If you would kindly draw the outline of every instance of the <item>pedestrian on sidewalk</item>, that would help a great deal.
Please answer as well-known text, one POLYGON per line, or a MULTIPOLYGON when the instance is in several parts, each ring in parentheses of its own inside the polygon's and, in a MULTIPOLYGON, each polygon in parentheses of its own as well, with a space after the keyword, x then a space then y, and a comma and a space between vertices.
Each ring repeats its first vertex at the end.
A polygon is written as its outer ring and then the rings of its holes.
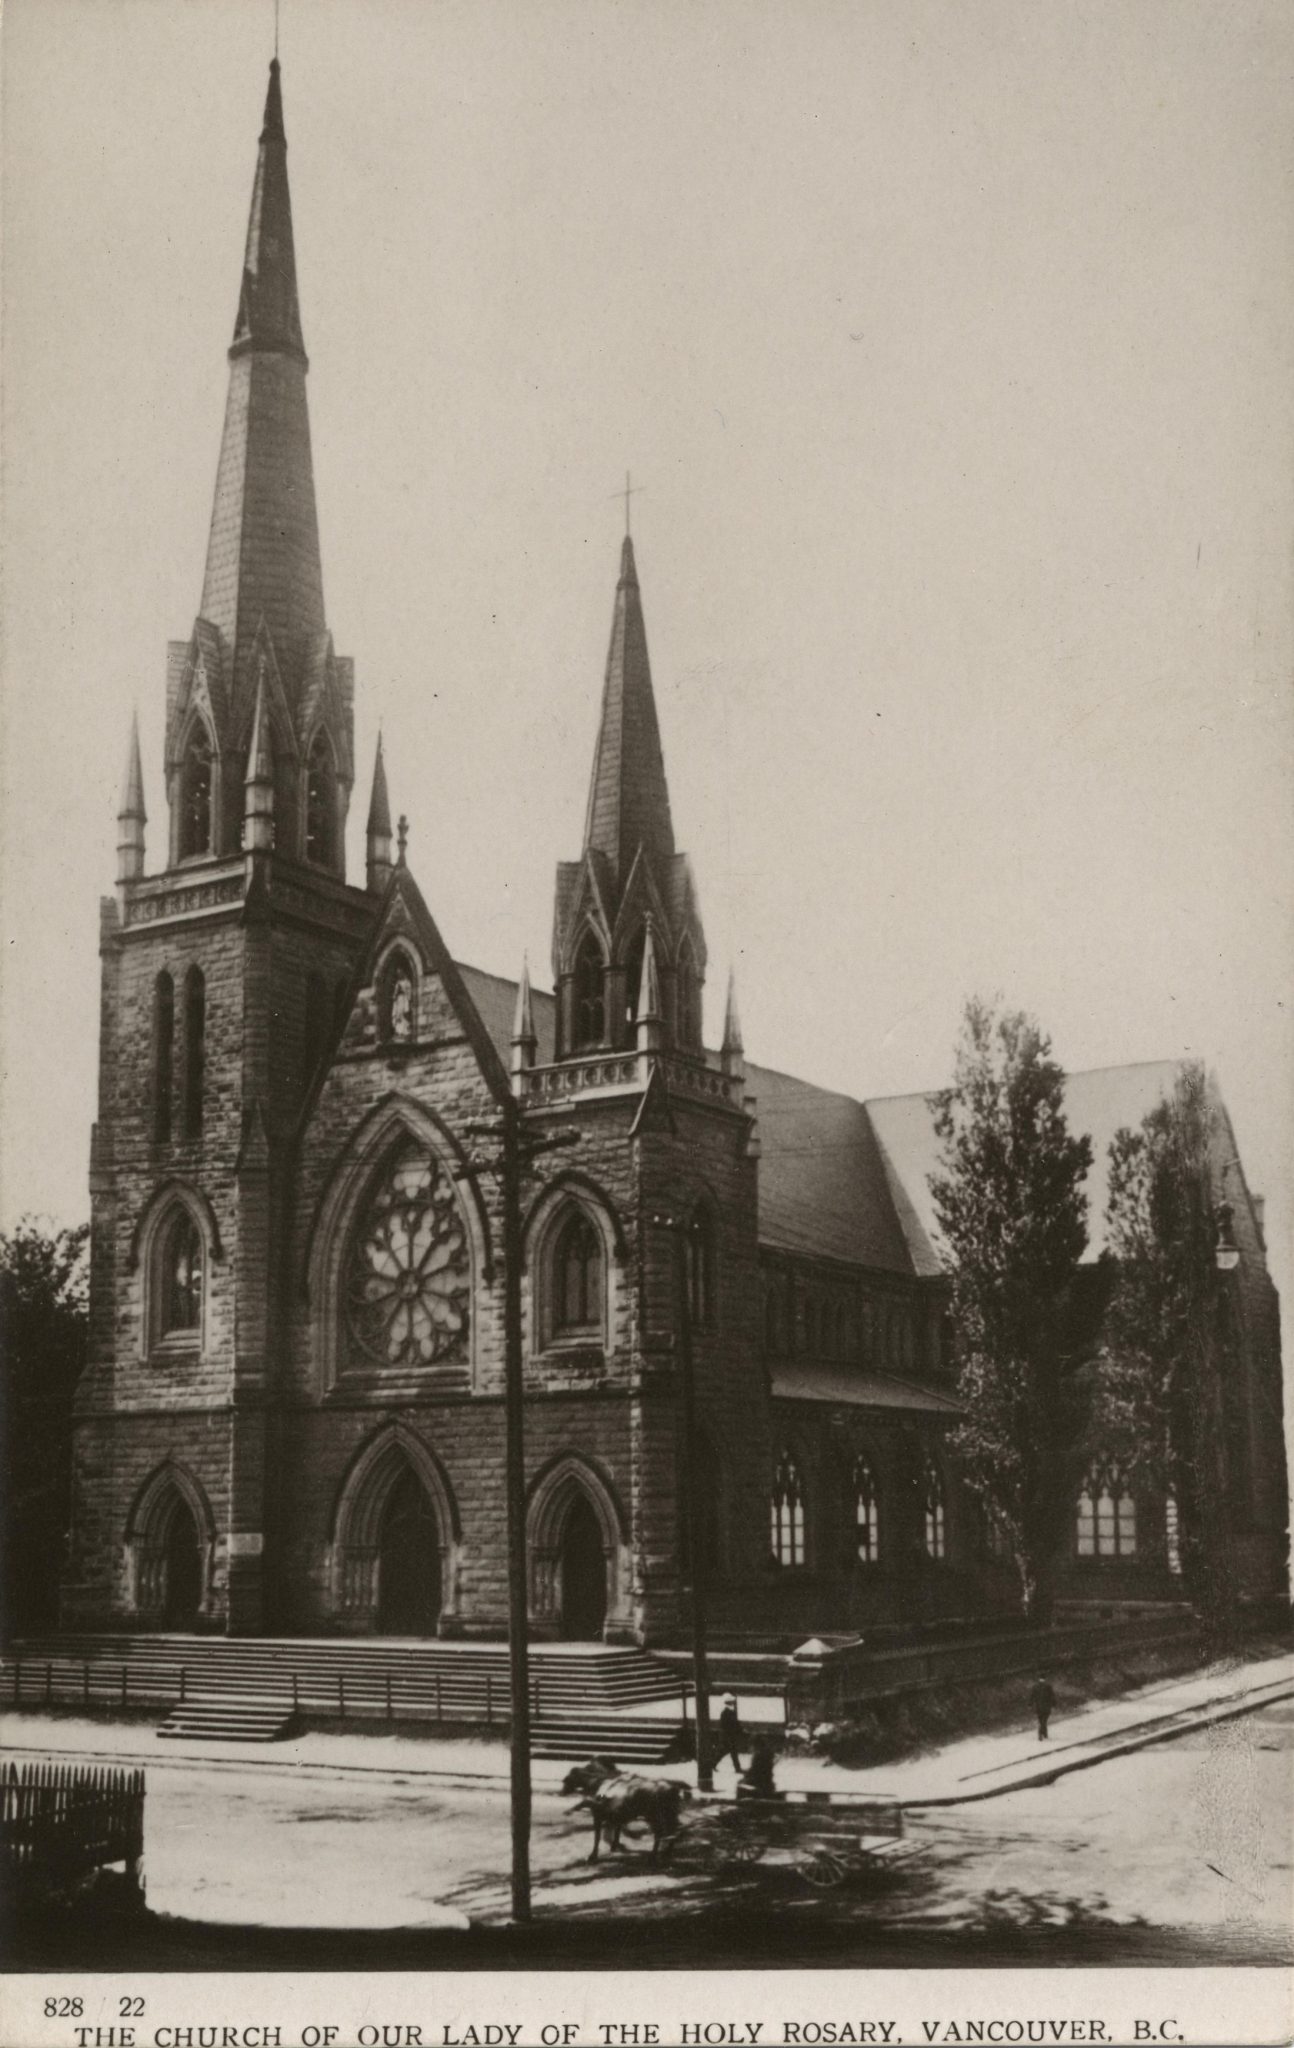
POLYGON ((772 1799, 780 1796, 776 1790, 774 1774, 774 1750, 772 1741, 767 1734, 760 1734, 753 1739, 750 1764, 737 1783, 737 1800, 756 1798, 772 1799))
POLYGON ((1055 1705, 1055 1696, 1053 1688, 1046 1676, 1039 1672, 1031 1689, 1031 1704, 1037 1718, 1039 1741, 1049 1739, 1049 1721, 1055 1705))
POLYGON ((740 1753, 741 1733, 736 1698, 729 1692, 724 1697, 718 1724, 718 1754, 715 1762, 721 1761, 726 1757, 731 1759, 738 1774, 742 1773, 743 1767, 740 1753))

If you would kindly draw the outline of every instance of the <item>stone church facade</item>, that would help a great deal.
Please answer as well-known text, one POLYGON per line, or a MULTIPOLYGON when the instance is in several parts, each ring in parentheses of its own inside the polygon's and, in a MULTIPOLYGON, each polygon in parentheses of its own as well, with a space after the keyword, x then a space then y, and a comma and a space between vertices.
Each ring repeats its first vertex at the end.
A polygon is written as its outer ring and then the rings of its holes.
MULTIPOLYGON (((92 1354, 77 1397, 75 1523, 63 1601, 66 1626, 257 1632, 502 1635, 506 1620, 503 1370, 503 1219, 486 1129, 511 1095, 528 1129, 571 1139, 537 1157, 522 1189, 529 1611, 536 1635, 662 1643, 685 1637, 692 1543, 704 1552, 715 1633, 733 1642, 790 1643, 810 1633, 1012 1611, 1013 1575, 958 1480, 945 1440, 957 1417, 927 1185, 934 1142, 923 1097, 864 1104, 746 1062, 731 985, 719 1049, 702 1043, 707 953, 697 885, 674 836, 634 547, 623 544, 582 850, 556 874, 552 997, 454 962, 393 832, 380 744, 372 778, 363 884, 346 880, 345 831, 354 778, 352 664, 333 649, 323 598, 279 72, 274 63, 260 137, 205 575, 194 630, 167 653, 165 864, 146 873, 143 765, 133 736, 120 817, 117 893, 102 904, 99 1114, 92 1141, 92 1354), (695 1367, 704 1513, 692 1536, 682 1524, 677 1234, 695 1367)), ((1280 1594, 1285 1524, 1278 1321, 1255 1204, 1232 1157, 1237 1236, 1233 1491, 1250 1593, 1280 1594)), ((1176 1598, 1171 1507, 1097 1468, 1076 1505, 1067 1594, 1097 1601, 1176 1598)), ((1073 1077, 1071 1114, 1098 1151, 1172 1082, 1171 1066, 1073 1077)))

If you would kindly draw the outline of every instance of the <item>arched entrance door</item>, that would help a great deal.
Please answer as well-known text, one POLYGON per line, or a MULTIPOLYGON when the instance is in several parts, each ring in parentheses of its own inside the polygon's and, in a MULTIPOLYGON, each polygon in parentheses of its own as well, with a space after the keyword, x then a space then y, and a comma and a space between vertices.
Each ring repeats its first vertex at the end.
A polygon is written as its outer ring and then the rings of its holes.
POLYGON ((393 1484, 381 1517, 378 1563, 378 1628, 385 1634, 431 1636, 437 1632, 441 1606, 441 1561, 437 1525, 432 1505, 416 1473, 409 1468, 393 1484))
POLYGON ((201 1599, 202 1568, 199 1534, 193 1515, 186 1502, 177 1496, 174 1500, 167 1523, 164 1541, 164 1587, 163 1624, 167 1629, 190 1630, 196 1625, 201 1599))
POLYGON ((607 1575, 601 1528, 588 1496, 580 1489, 574 1495, 563 1522, 560 1546, 561 1598, 561 1633, 568 1640, 601 1640, 607 1607, 607 1575))

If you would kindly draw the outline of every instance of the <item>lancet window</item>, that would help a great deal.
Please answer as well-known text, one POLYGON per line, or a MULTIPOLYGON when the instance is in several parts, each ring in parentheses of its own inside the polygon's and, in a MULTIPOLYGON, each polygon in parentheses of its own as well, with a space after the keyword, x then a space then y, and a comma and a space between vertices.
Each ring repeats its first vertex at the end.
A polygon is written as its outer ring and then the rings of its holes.
POLYGON ((185 750, 180 783, 179 858, 184 859, 207 855, 212 849, 212 821, 213 757, 210 737, 204 724, 199 720, 194 727, 185 750))
POLYGON ((586 1336, 601 1332, 603 1321, 603 1246, 597 1227, 582 1209, 574 1209, 561 1227, 554 1242, 552 1260, 554 1331, 559 1336, 586 1336))
POLYGON ((605 1038, 605 972, 602 954, 592 933, 587 933, 576 956, 573 981, 574 1015, 574 1048, 581 1049, 601 1045, 605 1038))
POLYGON ((193 965, 186 974, 184 989, 184 1052, 185 1072, 184 1095, 184 1136, 192 1142, 202 1136, 204 1113, 206 1007, 204 977, 200 969, 193 965))
POLYGON ((1096 1464, 1089 1472, 1078 1497, 1076 1516, 1076 1551, 1080 1558, 1113 1559, 1134 1556, 1137 1552, 1137 1517, 1135 1501, 1122 1476, 1115 1468, 1096 1464))
POLYGON ((156 978, 154 996, 154 1094, 153 1101, 155 1141, 160 1144, 169 1143, 172 1132, 174 1053, 174 986, 170 972, 162 971, 156 978))
POLYGON ((157 1280, 158 1292, 158 1334, 163 1339, 198 1338, 201 1326, 204 1267, 202 1238, 195 1222, 187 1209, 179 1208, 159 1239, 157 1280))
POLYGON ((781 1567, 799 1567, 805 1564, 805 1498, 802 1474, 794 1453, 784 1448, 776 1467, 770 1503, 770 1535, 772 1559, 781 1567))
POLYGON ((306 798, 306 859, 315 865, 330 866, 334 864, 337 827, 337 796, 336 775, 331 748, 325 734, 321 730, 315 737, 308 756, 306 798))
POLYGON ((947 1554, 946 1492, 942 1475, 934 1459, 927 1455, 923 1463, 922 1479, 923 1497, 923 1534, 925 1555, 932 1560, 943 1560, 947 1554))
POLYGON ((854 1462, 851 1486, 853 1509, 853 1536, 855 1556, 860 1563, 869 1565, 878 1562, 880 1553, 879 1502, 875 1476, 868 1461, 861 1456, 854 1462))

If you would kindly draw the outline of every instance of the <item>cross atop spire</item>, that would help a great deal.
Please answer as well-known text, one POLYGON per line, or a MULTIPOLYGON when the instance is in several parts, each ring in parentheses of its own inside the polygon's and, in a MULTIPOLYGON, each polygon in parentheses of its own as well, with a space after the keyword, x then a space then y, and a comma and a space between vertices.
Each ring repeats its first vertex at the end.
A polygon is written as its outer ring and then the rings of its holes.
POLYGON ((630 472, 626 469, 625 478, 625 487, 623 491, 612 494, 616 499, 623 498, 625 507, 625 539, 629 539, 631 535, 630 508, 631 496, 641 494, 644 487, 632 487, 630 472))

